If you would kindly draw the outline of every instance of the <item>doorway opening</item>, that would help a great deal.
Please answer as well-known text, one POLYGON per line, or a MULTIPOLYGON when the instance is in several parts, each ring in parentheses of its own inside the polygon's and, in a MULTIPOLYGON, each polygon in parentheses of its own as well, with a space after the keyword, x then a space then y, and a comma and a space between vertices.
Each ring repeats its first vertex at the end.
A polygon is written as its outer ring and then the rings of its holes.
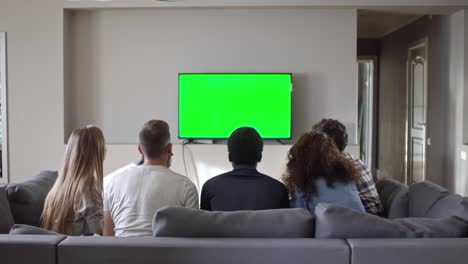
MULTIPOLYGON (((426 9, 408 10, 404 12, 400 10, 368 10, 358 10, 358 33, 357 58, 359 67, 358 106, 358 112, 361 158, 372 170, 374 178, 391 178, 408 184, 424 180, 426 171, 426 165, 425 159, 427 145, 431 143, 425 137, 427 115, 425 110, 427 97, 426 83, 427 73, 427 56, 420 55, 428 50, 420 51, 420 42, 414 43, 424 38, 435 31, 433 24, 437 23, 442 25, 441 19, 446 15, 431 16, 425 13, 432 10, 426 9), (373 70, 372 81, 369 76, 373 70), (374 58, 372 65, 370 58, 374 58)), ((444 10, 434 10, 434 12, 441 12, 444 10)), ((446 10, 448 14, 454 11, 446 10)))

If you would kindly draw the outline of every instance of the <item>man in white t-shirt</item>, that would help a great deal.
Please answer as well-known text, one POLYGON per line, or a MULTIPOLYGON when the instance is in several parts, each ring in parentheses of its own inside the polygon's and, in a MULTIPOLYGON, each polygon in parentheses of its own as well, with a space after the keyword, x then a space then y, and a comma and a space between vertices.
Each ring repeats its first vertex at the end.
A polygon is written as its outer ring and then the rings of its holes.
POLYGON ((172 154, 172 146, 170 139, 169 127, 166 122, 158 120, 151 120, 145 124, 139 134, 139 141, 138 150, 144 157, 144 163, 140 166, 131 166, 113 175, 109 180, 105 180, 103 200, 104 217, 103 234, 109 236, 152 236, 152 219, 157 210, 165 206, 176 206, 198 208, 198 192, 194 184, 186 177, 169 170, 172 154))

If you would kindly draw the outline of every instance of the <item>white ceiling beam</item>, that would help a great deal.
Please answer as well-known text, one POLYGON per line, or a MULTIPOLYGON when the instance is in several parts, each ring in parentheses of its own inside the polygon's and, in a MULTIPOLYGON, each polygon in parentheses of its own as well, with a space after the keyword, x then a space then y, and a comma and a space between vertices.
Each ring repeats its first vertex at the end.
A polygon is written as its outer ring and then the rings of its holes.
POLYGON ((371 8, 393 8, 398 7, 402 8, 409 7, 451 7, 460 9, 464 7, 468 7, 468 0, 184 0, 172 1, 140 0, 116 0, 108 1, 102 0, 98 1, 88 0, 64 0, 64 8, 130 8, 165 7, 286 7, 303 6, 331 8, 362 8, 366 9, 371 8))

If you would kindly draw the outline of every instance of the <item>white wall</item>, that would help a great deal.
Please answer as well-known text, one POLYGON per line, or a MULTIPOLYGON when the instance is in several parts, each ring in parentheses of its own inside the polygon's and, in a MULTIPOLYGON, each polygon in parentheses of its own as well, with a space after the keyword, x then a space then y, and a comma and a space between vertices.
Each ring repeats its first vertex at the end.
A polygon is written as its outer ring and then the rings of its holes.
POLYGON ((450 96, 453 104, 450 110, 449 116, 452 121, 452 127, 449 128, 449 131, 453 131, 449 136, 452 140, 453 147, 452 151, 447 154, 450 161, 447 165, 454 168, 454 188, 457 193, 464 195, 468 195, 468 161, 462 159, 461 152, 468 153, 468 148, 464 143, 463 133, 464 125, 464 118, 468 114, 466 111, 468 101, 464 100, 467 92, 468 76, 468 20, 467 11, 461 11, 451 16, 450 21, 451 26, 450 31, 450 62, 450 96))
POLYGON ((219 0, 215 1, 211 0, 190 0, 167 2, 162 2, 151 0, 115 0, 111 1, 85 0, 63 0, 66 7, 75 8, 93 8, 112 7, 116 8, 155 7, 214 7, 212 6, 235 7, 282 6, 303 6, 336 7, 366 7, 381 8, 398 7, 404 10, 413 7, 412 12, 423 12, 419 6, 441 7, 448 6, 459 6, 463 4, 467 5, 467 0, 377 0, 219 0))
POLYGON ((468 172, 467 161, 461 159, 461 152, 467 152, 468 148, 463 145, 464 113, 464 96, 467 83, 466 78, 468 77, 467 72, 466 56, 468 51, 466 42, 468 37, 467 31, 466 15, 466 11, 461 11, 454 14, 449 17, 449 30, 448 34, 450 46, 449 47, 449 74, 447 91, 449 102, 448 106, 446 136, 448 140, 446 155, 445 171, 449 186, 457 193, 464 195, 468 195, 468 172))
POLYGON ((58 0, 25 1, 11 0, 2 0, 0 4, 0 31, 7 31, 7 75, 9 128, 10 164, 10 180, 17 181, 28 178, 40 170, 57 167, 63 150, 63 69, 62 6, 63 2, 58 0))
MULTIPOLYGON (((463 142, 464 143, 461 147, 461 151, 468 154, 468 136, 466 136, 468 133, 468 11, 466 8, 463 13, 464 23, 464 66, 463 93, 464 103, 463 107, 464 132, 463 132, 465 136, 463 142)), ((456 179, 460 187, 457 187, 457 192, 463 195, 468 196, 468 160, 461 160, 456 179)))
POLYGON ((293 138, 297 137, 301 132, 309 130, 314 123, 325 117, 337 118, 347 124, 352 133, 356 128, 357 109, 356 10, 327 10, 307 8, 231 8, 227 9, 213 8, 193 9, 136 9, 88 11, 77 11, 70 15, 67 27, 66 41, 71 43, 66 49, 67 76, 65 91, 65 134, 69 135, 74 128, 92 123, 101 127, 109 144, 136 143, 138 131, 144 122, 153 118, 167 120, 174 138, 178 133, 177 100, 177 77, 179 72, 292 72, 294 76, 293 109, 293 138))
MULTIPOLYGON (((173 149, 174 155, 172 161, 171 169, 181 174, 186 175, 193 181, 200 190, 204 183, 213 176, 232 170, 232 167, 228 160, 227 145, 185 145, 183 152, 181 144, 174 144, 173 149), (183 158, 185 156, 185 167, 183 158)), ((266 145, 264 149, 263 161, 259 163, 258 168, 259 171, 280 180, 285 170, 286 158, 287 152, 291 146, 285 145, 266 145)), ((106 175, 132 162, 136 162, 140 158, 138 154, 136 145, 109 145, 107 157, 105 161, 105 175, 106 175)))
POLYGON ((466 185, 466 175, 464 175, 459 171, 461 162, 460 157, 461 148, 463 144, 462 140, 463 120, 463 111, 464 67, 464 12, 458 12, 450 17, 449 22, 450 23, 449 32, 450 43, 449 52, 450 63, 449 68, 449 84, 447 93, 449 94, 450 105, 447 117, 449 118, 448 137, 451 141, 447 153, 446 152, 448 161, 446 165, 448 169, 453 168, 453 172, 459 177, 455 177, 455 191, 459 193, 463 193, 466 185))
MULTIPOLYGON (((6 36, 5 32, 0 32, 0 89, 1 105, 0 109, 1 113, 1 133, 0 131, 2 144, 0 144, 1 152, 2 150, 0 157, 3 161, 8 160, 8 144, 6 144, 8 135, 7 134, 7 121, 6 100, 3 98, 7 98, 6 95, 6 36)), ((0 182, 0 184, 8 182, 8 163, 4 164, 2 163, 0 182)))
MULTIPOLYGON (((10 155, 10 171, 11 181, 20 181, 28 178, 42 169, 56 169, 62 156, 64 139, 63 52, 63 26, 62 15, 64 6, 73 6, 62 0, 21 1, 17 0, 1 0, 0 7, 0 31, 8 32, 8 67, 10 155)), ((336 6, 369 5, 375 6, 386 5, 451 5, 466 4, 466 1, 455 0, 447 1, 433 0, 429 1, 421 0, 410 1, 406 0, 385 1, 375 0, 310 0, 286 1, 292 5, 309 4, 327 6, 332 5, 336 6)), ((346 51, 346 57, 355 54, 355 40, 349 40, 352 44, 334 43, 335 38, 355 32, 355 20, 343 22, 342 30, 331 36, 318 34, 313 36, 320 41, 327 41, 323 47, 341 45, 346 51), (352 22, 353 28, 348 28, 352 22), (342 35, 338 34, 343 31, 342 35)), ((115 154, 111 151, 105 166, 117 167, 126 163, 127 158, 133 161, 133 155, 118 146, 115 154)), ((353 78, 350 82, 354 88, 357 74, 355 68, 347 64, 338 69, 333 79, 349 79, 347 73, 351 71, 349 75, 353 78)), ((326 74, 331 71, 326 66, 323 71, 318 71, 312 80, 316 84, 325 84, 329 87, 339 82, 325 78, 320 78, 321 74, 326 74)), ((148 0, 122 1, 122 6, 150 5, 156 1, 148 0)), ((259 5, 265 1, 238 0, 229 2, 233 5, 259 5)), ((458 175, 467 175, 468 167, 466 162, 462 162, 460 171, 458 175)), ((467 51, 468 36, 467 32, 468 24, 465 18, 465 51, 467 51)), ((309 25, 304 21, 308 28, 316 32, 318 25, 309 25)), ((465 79, 464 84, 468 83, 468 67, 464 67, 465 73, 465 79)), ((318 68, 316 60, 310 60, 310 67, 318 68)), ((334 21, 342 19, 338 16, 330 15, 330 19, 334 21)), ((285 1, 274 0, 277 5, 285 5, 285 1)), ((327 58, 332 61, 339 57, 334 55, 327 58)), ((465 52, 465 65, 468 65, 467 52, 465 52)), ((334 12, 320 9, 316 12, 334 12)), ((165 20, 164 25, 170 24, 170 20, 165 20)), ((305 49, 313 51, 315 50, 306 46, 305 49)), ((223 4, 228 1, 215 1, 223 4)), ((466 145, 459 148, 467 150, 466 145)), ((112 5, 117 6, 113 0, 112 5)), ((320 28, 327 25, 323 23, 320 28)), ((455 153, 457 158, 460 153, 455 153)), ((289 28, 294 32, 295 28, 289 28)), ((302 43, 296 43, 297 47, 302 43)))
MULTIPOLYGON (((153 69, 168 73, 162 62, 185 62, 183 58, 191 58, 185 71, 206 71, 215 65, 220 65, 218 69, 226 71, 255 70, 253 62, 263 61, 263 71, 275 71, 287 69, 297 74, 296 84, 303 90, 296 90, 299 102, 296 116, 294 122, 308 128, 311 123, 323 115, 328 115, 352 123, 355 117, 355 91, 357 71, 355 63, 356 39, 356 12, 352 10, 318 10, 293 8, 257 10, 245 9, 222 9, 223 14, 203 9, 189 10, 177 10, 177 20, 172 20, 173 10, 119 10, 130 15, 117 20, 114 11, 90 12, 92 16, 98 14, 95 21, 90 21, 89 34, 101 34, 92 39, 90 51, 97 52, 94 63, 89 66, 95 71, 83 76, 91 78, 91 83, 100 89, 85 94, 92 95, 88 98, 103 104, 89 104, 84 98, 84 106, 96 107, 93 118, 103 122, 102 127, 120 128, 113 120, 133 120, 122 129, 128 132, 132 129, 136 131, 146 119, 157 117, 171 120, 170 116, 160 115, 157 106, 147 115, 139 111, 131 112, 137 116, 134 120, 122 112, 110 113, 106 107, 120 102, 107 99, 119 92, 144 88, 143 93, 154 87, 149 87, 157 78, 159 86, 172 87, 165 91, 168 97, 174 96, 174 87, 169 79, 159 78, 161 74, 153 69), (240 58, 223 54, 219 59, 214 56, 207 62, 194 51, 211 47, 219 54, 222 50, 205 38, 200 42, 196 41, 196 33, 192 33, 192 39, 199 45, 198 49, 179 49, 186 39, 164 28, 161 23, 172 29, 190 27, 197 31, 191 24, 196 22, 213 29, 213 24, 221 24, 245 40, 257 40, 248 43, 241 41, 235 43, 250 55, 240 58), (113 77, 119 78, 122 70, 131 72, 128 79, 146 82, 126 86, 116 83, 117 90, 105 90, 113 86, 113 77), (167 56, 164 51, 152 51, 156 40, 175 51, 178 45, 179 57, 167 56), (126 55, 128 60, 139 59, 132 65, 146 72, 130 71, 128 62, 122 66, 106 64, 120 61, 126 55), (255 38, 258 32, 252 30, 251 18, 255 20, 259 27, 267 32, 264 38, 255 38), (138 53, 140 48, 149 52, 151 60, 132 55, 146 56, 146 53, 138 53), (190 61, 203 61, 201 68, 194 68, 190 61), (118 48, 125 43, 135 44, 134 49, 118 48), (108 36, 113 41, 108 49, 99 41, 108 41, 108 36), (127 20, 119 27, 100 27, 127 20), (275 32, 282 32, 289 39, 278 39, 275 32), (199 14, 191 18, 185 16, 192 11, 199 14), (333 96, 339 96, 337 101, 330 103, 333 96), (163 35, 154 32, 154 28, 160 29, 163 35), (105 57, 114 50, 113 58, 105 57), (157 23, 151 28, 146 22, 157 23), (101 86, 100 81, 105 81, 106 87, 101 86), (126 40, 125 36, 136 37, 126 40), (108 28, 111 32, 101 32, 108 28)), ((40 170, 58 168, 64 151, 64 121, 63 12, 63 1, 51 0, 28 2, 12 0, 3 0, 0 9, 0 31, 6 31, 8 35, 7 43, 8 67, 10 158, 10 182, 18 182, 29 178, 40 170)), ((116 152, 110 152, 106 167, 108 172, 133 160, 123 161, 129 152, 125 147, 116 146, 116 152)), ((284 152, 267 151, 265 157, 285 157, 284 152)), ((221 44, 225 44, 229 52, 236 51, 235 45, 222 38, 221 44)), ((264 167, 273 166, 265 172, 280 170, 273 168, 280 163, 268 163, 266 158, 264 167)), ((229 38, 229 34, 224 31, 213 36, 229 38)), ((130 101, 138 109, 141 103, 132 101, 129 97, 123 103, 130 101)), ((168 112, 175 113, 176 105, 171 105, 168 112)), ((128 133, 126 139, 130 142, 135 139, 128 133)), ((71 72, 75 79, 83 73, 71 72)), ((147 104, 154 104, 154 100, 147 100, 147 104)), ((180 69, 169 68, 174 73, 180 69)), ((139 97, 144 103, 147 98, 139 97)), ((177 129, 173 126, 173 136, 177 129)), ((213 145, 213 149, 223 147, 213 145)), ((219 40, 211 37, 212 42, 219 40)), ((123 98, 129 94, 117 98, 123 98)))
MULTIPOLYGON (((89 30, 88 34, 101 34, 91 39, 90 51, 97 52, 95 61, 89 65, 95 71, 82 76, 92 77, 90 82, 100 89, 85 94, 96 96, 87 98, 104 104, 89 105, 93 110, 93 118, 103 122, 103 127, 120 128, 113 120, 133 120, 122 129, 136 131, 146 119, 157 117, 165 119, 173 118, 159 113, 157 105, 149 114, 134 110, 135 120, 121 112, 111 114, 106 107, 120 102, 107 99, 119 92, 136 89, 144 92, 154 88, 169 87, 167 91, 169 98, 174 96, 174 86, 169 79, 161 79, 158 70, 165 74, 180 70, 174 68, 164 69, 169 61, 190 65, 183 71, 208 70, 214 65, 220 65, 218 69, 228 71, 247 70, 259 70, 251 65, 258 60, 264 60, 262 70, 270 71, 287 69, 297 74, 297 83, 303 90, 295 91, 302 105, 310 105, 311 117, 304 107, 296 116, 294 122, 299 124, 310 123, 316 116, 334 113, 334 117, 353 123, 355 116, 353 91, 356 85, 357 69, 355 65, 356 33, 356 11, 350 10, 268 9, 263 11, 248 9, 223 9, 223 14, 203 9, 179 9, 175 15, 178 19, 174 20, 170 9, 152 10, 122 10, 122 20, 116 17, 114 11, 90 12, 92 20, 87 23, 83 20, 78 24, 89 30), (196 32, 192 31, 191 44, 199 44, 198 49, 181 49, 186 38, 167 29, 188 27, 197 30, 192 23, 205 26, 205 35, 208 28, 224 30, 212 36, 229 38, 225 28, 248 40, 235 42, 251 57, 221 56, 219 60, 213 56, 209 62, 201 60, 202 56, 194 51, 211 47, 219 54, 222 50, 216 48, 215 44, 207 41, 211 35, 201 40, 196 40, 196 32), (120 78, 120 74, 126 74, 126 80, 137 80, 139 85, 116 83, 117 90, 113 90, 113 77, 120 78), (268 33, 262 39, 256 37, 257 32, 251 29, 253 20, 268 33), (167 56, 164 50, 157 50, 156 40, 173 52, 177 50, 179 57, 167 56), (135 64, 127 63, 121 66, 107 64, 121 61, 125 55, 130 62, 136 58, 135 64), (340 95, 348 99, 325 105, 331 97, 340 95), (289 38, 278 40, 274 32, 281 32, 289 38), (194 68, 190 61, 202 61, 201 68, 194 68), (111 40, 109 49, 99 41, 111 40), (138 57, 147 55, 139 50, 149 51, 150 59, 138 57), (119 46, 126 43, 135 45, 133 49, 119 46), (337 106, 347 105, 344 111, 335 111, 337 106), (320 96, 316 95, 316 90, 325 87, 320 96), (129 64, 143 71, 128 69, 129 64), (100 86, 101 77, 107 87, 100 86), (113 21, 120 26, 110 27, 113 21), (111 52, 114 58, 105 57, 111 52), (199 14, 191 17, 191 11, 199 14), (185 64, 184 58, 191 58, 185 64), (332 72, 340 72, 338 77, 332 72), (252 38, 258 41, 247 42, 252 38), (159 36, 158 30, 165 34, 159 36), (125 39, 126 35, 134 38, 125 39), (134 51, 139 56, 132 56, 134 51)), ((17 182, 27 179, 41 170, 59 168, 64 149, 65 121, 64 117, 63 16, 64 1, 60 0, 25 1, 2 0, 0 4, 0 30, 8 33, 7 43, 8 69, 10 157, 10 182, 17 182)), ((124 146, 108 146, 110 150, 106 164, 106 173, 133 160, 133 152, 124 146)), ((221 41, 229 52, 236 50, 233 44, 222 38, 221 41)), ((82 72, 69 72, 67 66, 68 77, 72 79, 81 76, 82 72)), ((134 102, 130 96, 124 103, 131 101, 133 106, 139 110, 141 102, 134 102)), ((167 112, 175 113, 176 105, 171 105, 167 112)), ((275 156, 277 152, 266 152, 264 157, 275 156)), ((128 133, 125 142, 136 140, 128 133)), ((147 104, 154 104, 154 100, 146 100, 147 104)), ((91 60, 86 53, 84 60, 91 60)), ((139 97, 144 103, 147 98, 139 97)), ((173 136, 177 129, 173 126, 173 136)), ((89 104, 85 99, 84 107, 89 104)), ((71 46, 81 43, 73 42, 71 46)), ((212 41, 219 40, 211 37, 212 41)), ((265 169, 271 171, 278 169, 265 169)))
MULTIPOLYGON (((201 187, 209 178, 233 169, 228 160, 227 145, 205 145, 201 144, 197 145, 193 144, 186 145, 183 152, 181 144, 174 144, 173 149, 174 155, 172 161, 171 169, 181 174, 186 175, 196 184, 200 191, 201 187), (186 167, 184 166, 184 155, 186 167)), ((262 160, 258 165, 258 170, 263 173, 279 180, 281 179, 286 167, 287 153, 292 145, 265 145, 264 148, 262 160)), ((106 176, 116 170, 140 159, 137 149, 137 145, 107 145, 107 156, 104 165, 104 170, 106 176)), ((359 151, 359 146, 349 146, 346 151, 357 157, 359 151)))

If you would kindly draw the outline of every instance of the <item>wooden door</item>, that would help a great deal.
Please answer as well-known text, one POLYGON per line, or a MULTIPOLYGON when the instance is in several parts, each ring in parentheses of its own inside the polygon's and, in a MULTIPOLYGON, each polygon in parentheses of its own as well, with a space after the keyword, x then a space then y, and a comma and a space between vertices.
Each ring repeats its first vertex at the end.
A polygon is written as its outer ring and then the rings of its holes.
POLYGON ((426 166, 426 149, 427 141, 426 137, 427 117, 427 39, 424 39, 410 46, 408 50, 407 76, 408 80, 407 91, 407 121, 406 164, 406 182, 409 184, 425 180, 426 166))

